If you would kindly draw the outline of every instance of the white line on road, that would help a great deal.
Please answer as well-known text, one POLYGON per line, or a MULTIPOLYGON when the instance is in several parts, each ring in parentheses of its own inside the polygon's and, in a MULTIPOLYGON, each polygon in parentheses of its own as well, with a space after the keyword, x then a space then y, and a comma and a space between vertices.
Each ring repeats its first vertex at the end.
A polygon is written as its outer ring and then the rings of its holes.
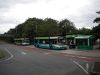
POLYGON ((64 56, 68 56, 80 58, 86 58, 88 57, 80 56, 70 55, 66 55, 64 56))
POLYGON ((28 53, 24 52, 21 52, 21 54, 26 55, 28 53))
POLYGON ((88 75, 89 75, 88 71, 86 70, 84 70, 86 69, 82 67, 78 62, 74 61, 73 62, 77 65, 88 75))
POLYGON ((86 63, 86 70, 89 71, 89 65, 90 64, 86 63))
POLYGON ((10 55, 10 57, 6 59, 0 61, 0 62, 7 61, 13 58, 14 56, 9 50, 5 48, 5 51, 9 53, 10 55))
POLYGON ((49 55, 51 53, 46 52, 43 54, 49 55))
POLYGON ((88 57, 79 56, 81 57, 77 57, 80 58, 86 58, 88 57))
MULTIPOLYGON (((71 57, 75 57, 77 56, 72 56, 71 54, 71 57)), ((70 55, 66 55, 64 56, 68 56, 70 55)))

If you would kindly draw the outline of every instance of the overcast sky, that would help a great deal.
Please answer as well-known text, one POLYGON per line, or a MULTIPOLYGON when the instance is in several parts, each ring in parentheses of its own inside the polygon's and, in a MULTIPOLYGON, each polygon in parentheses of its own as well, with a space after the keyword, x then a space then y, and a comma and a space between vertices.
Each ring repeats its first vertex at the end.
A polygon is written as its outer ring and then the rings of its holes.
POLYGON ((13 28, 17 25, 25 21, 26 19, 34 17, 39 18, 44 18, 42 19, 49 17, 47 18, 52 18, 60 21, 65 18, 68 19, 74 23, 77 28, 85 27, 90 28, 91 28, 96 25, 98 24, 94 24, 93 21, 96 17, 100 16, 96 12, 100 10, 100 0, 0 0, 0 33, 3 33, 7 31, 11 28, 13 28))

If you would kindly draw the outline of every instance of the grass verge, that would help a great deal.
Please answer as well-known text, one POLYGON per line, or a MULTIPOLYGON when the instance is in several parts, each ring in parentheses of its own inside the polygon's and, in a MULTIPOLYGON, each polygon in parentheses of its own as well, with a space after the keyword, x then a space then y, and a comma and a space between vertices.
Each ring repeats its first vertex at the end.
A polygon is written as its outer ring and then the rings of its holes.
POLYGON ((98 50, 100 50, 100 47, 97 47, 99 48, 95 48, 98 50))
POLYGON ((5 56, 4 52, 1 50, 0 51, 0 59, 4 58, 5 56))

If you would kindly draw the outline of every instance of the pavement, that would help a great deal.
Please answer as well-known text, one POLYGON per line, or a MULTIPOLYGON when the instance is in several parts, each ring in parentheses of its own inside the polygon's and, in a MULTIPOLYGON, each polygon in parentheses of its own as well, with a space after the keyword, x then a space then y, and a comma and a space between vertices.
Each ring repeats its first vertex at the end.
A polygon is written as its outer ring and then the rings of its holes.
MULTIPOLYGON (((84 50, 72 49, 69 49, 65 50, 55 50, 53 51, 63 53, 70 54, 77 55, 89 57, 95 57, 100 58, 100 50, 84 50)), ((33 45, 29 45, 31 46, 26 46, 32 48, 37 48, 33 45)), ((51 49, 51 51, 52 51, 52 50, 51 49)))
POLYGON ((70 54, 83 56, 89 57, 93 57, 100 58, 100 50, 82 50, 72 49, 74 50, 70 49, 72 50, 63 50, 59 52, 64 53, 70 54))

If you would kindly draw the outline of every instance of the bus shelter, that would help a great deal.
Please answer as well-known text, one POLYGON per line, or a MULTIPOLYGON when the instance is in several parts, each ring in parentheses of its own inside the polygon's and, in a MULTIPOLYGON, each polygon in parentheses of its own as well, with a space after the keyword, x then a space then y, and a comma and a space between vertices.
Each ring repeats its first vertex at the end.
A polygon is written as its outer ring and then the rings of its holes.
POLYGON ((75 36, 75 40, 77 49, 89 50, 93 50, 94 38, 94 36, 90 35, 80 35, 76 37, 75 36))

